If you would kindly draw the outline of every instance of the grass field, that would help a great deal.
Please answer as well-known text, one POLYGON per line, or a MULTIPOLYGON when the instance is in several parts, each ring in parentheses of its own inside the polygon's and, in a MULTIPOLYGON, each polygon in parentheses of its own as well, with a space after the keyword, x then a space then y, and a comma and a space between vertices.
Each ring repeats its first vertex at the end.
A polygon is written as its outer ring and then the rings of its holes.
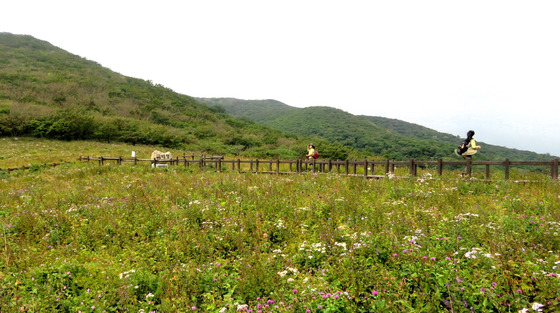
MULTIPOLYGON (((80 155, 130 156, 131 145, 1 139, 0 168, 14 166, 22 154, 39 164, 62 161, 73 162, 55 167, 34 167, 29 170, 0 173, 0 312, 416 312, 538 312, 560 312, 560 184, 543 175, 540 182, 520 183, 499 180, 491 182, 437 178, 428 175, 407 179, 367 180, 330 174, 307 174, 286 176, 207 172, 194 168, 175 167, 154 169, 147 166, 86 164, 74 161, 80 155)), ((135 147, 137 154, 149 154, 155 147, 135 147)))

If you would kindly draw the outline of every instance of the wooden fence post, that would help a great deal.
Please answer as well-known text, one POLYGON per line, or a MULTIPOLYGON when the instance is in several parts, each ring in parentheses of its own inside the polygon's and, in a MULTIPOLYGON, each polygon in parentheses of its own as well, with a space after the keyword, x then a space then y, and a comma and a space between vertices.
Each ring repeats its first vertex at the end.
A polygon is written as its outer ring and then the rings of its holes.
POLYGON ((259 164, 259 160, 257 158, 255 161, 256 168, 255 173, 258 173, 259 164))
POLYGON ((279 174, 280 168, 280 161, 278 158, 276 161, 276 174, 279 174))
POLYGON ((510 175, 510 162, 508 158, 506 158, 504 162, 505 172, 505 180, 508 180, 510 175))
POLYGON ((551 178, 554 179, 558 179, 559 174, 558 172, 559 162, 558 158, 552 160, 551 171, 551 178))
POLYGON ((389 159, 386 159, 385 162, 385 175, 389 174, 390 172, 390 163, 389 159))
POLYGON ((410 176, 416 176, 415 162, 414 159, 410 159, 409 166, 409 172, 410 176))
POLYGON ((312 172, 315 173, 316 171, 316 159, 313 159, 312 164, 312 172))
POLYGON ((437 161, 437 170, 438 176, 442 176, 443 174, 443 162, 442 158, 438 158, 437 161))
MULTIPOLYGON (((488 164, 486 164, 485 174, 486 180, 489 180, 490 178, 490 165, 488 164)), ((487 161, 489 161, 488 159, 487 161)))

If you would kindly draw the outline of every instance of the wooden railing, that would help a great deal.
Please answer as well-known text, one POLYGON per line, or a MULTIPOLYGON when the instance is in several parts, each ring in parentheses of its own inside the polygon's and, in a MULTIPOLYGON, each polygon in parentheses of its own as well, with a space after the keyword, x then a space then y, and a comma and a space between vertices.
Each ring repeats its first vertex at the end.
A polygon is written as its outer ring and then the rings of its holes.
POLYGON ((193 165, 203 168, 211 167, 220 172, 229 166, 232 171, 258 173, 289 174, 309 172, 313 173, 320 172, 332 172, 352 176, 362 176, 366 178, 383 178, 395 173, 395 167, 408 167, 408 176, 418 176, 418 167, 435 167, 436 175, 442 176, 444 166, 464 166, 466 173, 470 175, 474 166, 485 166, 485 179, 490 180, 490 166, 501 166, 504 170, 504 179, 510 179, 511 167, 536 166, 542 166, 550 168, 550 177, 558 180, 559 159, 548 161, 511 161, 507 158, 503 161, 445 161, 441 159, 434 161, 421 161, 413 159, 405 161, 384 160, 386 161, 362 160, 304 160, 300 159, 290 160, 262 160, 258 159, 252 160, 231 159, 227 160, 220 156, 202 156, 197 158, 193 155, 187 158, 184 154, 183 158, 178 158, 162 161, 148 159, 113 157, 80 157, 80 161, 94 161, 102 165, 109 161, 114 161, 118 164, 125 162, 132 162, 136 165, 140 162, 148 162, 154 167, 174 165, 182 165, 186 167, 193 165), (384 173, 375 175, 376 171, 384 173))
POLYGON ((58 163, 54 162, 56 163, 46 163, 38 165, 34 165, 24 166, 12 168, 0 168, 0 171, 5 171, 10 172, 20 170, 27 170, 35 168, 39 168, 54 167, 64 164, 71 163, 69 162, 64 162, 58 163))

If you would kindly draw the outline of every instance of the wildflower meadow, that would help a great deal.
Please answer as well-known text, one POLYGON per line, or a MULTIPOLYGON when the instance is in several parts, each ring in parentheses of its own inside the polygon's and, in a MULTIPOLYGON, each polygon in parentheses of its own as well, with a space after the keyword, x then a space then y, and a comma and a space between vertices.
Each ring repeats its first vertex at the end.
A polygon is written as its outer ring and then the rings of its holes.
POLYGON ((216 172, 184 167, 152 168, 146 166, 82 163, 74 161, 55 167, 36 167, 26 170, 0 173, 0 312, 380 312, 560 312, 560 184, 544 175, 533 182, 497 181, 433 177, 367 179, 329 174, 280 175, 216 172))

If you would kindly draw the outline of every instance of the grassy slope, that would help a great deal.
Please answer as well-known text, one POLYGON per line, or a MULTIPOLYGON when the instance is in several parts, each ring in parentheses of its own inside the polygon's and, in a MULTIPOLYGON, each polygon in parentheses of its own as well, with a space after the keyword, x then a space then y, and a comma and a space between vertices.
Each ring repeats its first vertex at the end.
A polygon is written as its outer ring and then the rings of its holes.
POLYGON ((60 139, 84 139, 108 141, 121 141, 173 147, 204 152, 211 154, 223 154, 246 153, 263 157, 282 154, 285 158, 298 154, 305 146, 303 139, 300 143, 294 136, 251 123, 234 119, 194 100, 188 96, 179 94, 161 85, 155 85, 151 82, 122 75, 93 62, 67 52, 48 43, 32 37, 0 33, 0 136, 33 136, 60 139))

